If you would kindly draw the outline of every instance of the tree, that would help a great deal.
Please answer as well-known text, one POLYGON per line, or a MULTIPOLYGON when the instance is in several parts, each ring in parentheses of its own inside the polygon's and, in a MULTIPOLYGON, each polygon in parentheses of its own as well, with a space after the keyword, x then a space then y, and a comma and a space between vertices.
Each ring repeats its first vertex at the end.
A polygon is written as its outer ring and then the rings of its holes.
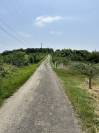
POLYGON ((28 56, 25 52, 17 51, 18 52, 14 52, 4 56, 4 61, 5 63, 14 65, 20 67, 21 66, 28 65, 29 61, 29 57, 28 56))
POLYGON ((92 89, 92 80, 95 76, 99 75, 99 68, 92 64, 79 63, 77 64, 76 65, 76 70, 80 72, 82 74, 86 75, 88 77, 89 81, 89 89, 92 89))
POLYGON ((88 60, 91 62, 95 63, 99 63, 99 52, 95 51, 91 53, 88 60))
POLYGON ((13 59, 12 57, 13 62, 12 60, 13 64, 13 65, 20 66, 28 65, 29 61, 28 56, 25 52, 15 52, 17 53, 13 54, 13 59))

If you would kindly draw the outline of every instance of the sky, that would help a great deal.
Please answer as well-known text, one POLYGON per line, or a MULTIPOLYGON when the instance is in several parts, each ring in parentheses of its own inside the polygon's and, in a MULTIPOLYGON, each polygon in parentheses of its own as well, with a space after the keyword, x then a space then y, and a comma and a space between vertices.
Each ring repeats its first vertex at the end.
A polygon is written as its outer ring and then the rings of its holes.
POLYGON ((33 48, 40 47, 42 42, 44 48, 64 49, 62 48, 80 49, 95 50, 99 51, 99 0, 0 0, 0 51, 15 49, 22 48, 33 48))

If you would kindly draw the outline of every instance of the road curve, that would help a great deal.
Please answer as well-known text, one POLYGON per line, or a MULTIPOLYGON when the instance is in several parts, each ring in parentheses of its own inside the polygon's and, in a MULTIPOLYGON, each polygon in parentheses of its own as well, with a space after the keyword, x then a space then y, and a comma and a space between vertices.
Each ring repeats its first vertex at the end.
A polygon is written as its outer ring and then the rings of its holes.
POLYGON ((0 111, 0 133, 81 133, 80 129, 78 125, 75 121, 74 114, 73 116, 72 108, 68 99, 61 88, 56 76, 51 68, 49 61, 49 56, 41 65, 37 70, 35 73, 12 97, 7 100, 1 108, 0 111))

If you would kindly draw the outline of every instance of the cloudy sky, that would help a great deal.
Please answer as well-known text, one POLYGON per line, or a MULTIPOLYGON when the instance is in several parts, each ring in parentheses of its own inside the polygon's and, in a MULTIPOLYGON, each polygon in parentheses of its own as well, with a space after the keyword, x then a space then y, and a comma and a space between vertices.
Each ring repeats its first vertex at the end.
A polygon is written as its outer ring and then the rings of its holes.
POLYGON ((41 42, 43 43, 43 47, 62 48, 82 49, 95 50, 99 50, 99 0, 0 0, 0 51, 3 51, 9 49, 23 48, 32 47, 40 47, 41 42))

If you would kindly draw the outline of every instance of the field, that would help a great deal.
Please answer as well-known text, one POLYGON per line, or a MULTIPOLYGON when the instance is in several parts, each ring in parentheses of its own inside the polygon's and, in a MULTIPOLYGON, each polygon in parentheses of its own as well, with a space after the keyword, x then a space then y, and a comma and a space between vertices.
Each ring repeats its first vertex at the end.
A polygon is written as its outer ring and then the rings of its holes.
MULTIPOLYGON (((88 82, 87 81, 86 76, 76 72, 74 70, 67 66, 67 68, 65 69, 55 68, 55 71, 60 78, 63 84, 63 86, 65 90, 65 91, 69 98, 74 108, 74 109, 78 115, 78 116, 81 120, 82 129, 89 133, 94 133, 99 132, 95 130, 99 130, 98 128, 99 126, 99 111, 98 113, 99 109, 98 111, 99 107, 97 110, 98 110, 96 114, 96 108, 98 104, 96 104, 97 97, 95 96, 94 95, 94 89, 90 90, 89 90, 88 86, 88 82)), ((98 78, 93 80, 94 82, 94 86, 97 85, 98 85, 99 80, 98 78)))

